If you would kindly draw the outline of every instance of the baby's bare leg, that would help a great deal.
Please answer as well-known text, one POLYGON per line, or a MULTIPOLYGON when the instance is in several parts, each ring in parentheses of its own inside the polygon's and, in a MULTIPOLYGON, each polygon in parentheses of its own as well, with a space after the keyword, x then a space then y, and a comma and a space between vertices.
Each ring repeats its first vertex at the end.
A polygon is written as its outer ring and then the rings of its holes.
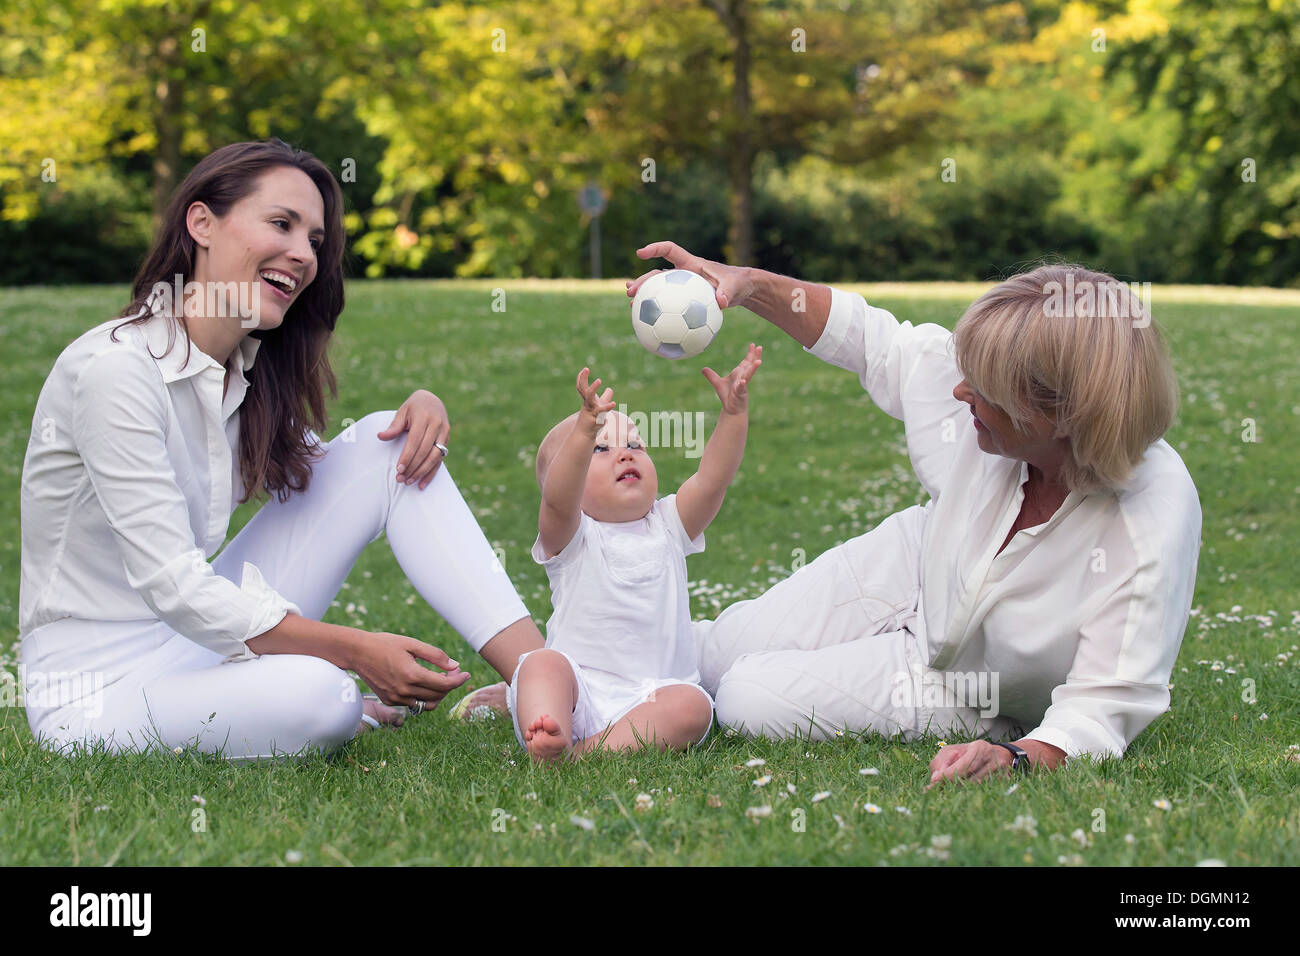
POLYGON ((636 706, 607 730, 583 740, 579 746, 583 754, 596 749, 619 750, 637 750, 647 745, 656 747, 660 750, 671 749, 680 750, 700 740, 712 723, 712 708, 708 699, 700 690, 689 685, 668 685, 657 690, 651 699, 636 706))
POLYGON ((572 745, 572 719, 577 697, 577 683, 571 667, 563 655, 553 650, 541 649, 530 654, 520 666, 516 694, 517 720, 528 750, 535 761, 544 762, 557 760, 570 750, 572 745))

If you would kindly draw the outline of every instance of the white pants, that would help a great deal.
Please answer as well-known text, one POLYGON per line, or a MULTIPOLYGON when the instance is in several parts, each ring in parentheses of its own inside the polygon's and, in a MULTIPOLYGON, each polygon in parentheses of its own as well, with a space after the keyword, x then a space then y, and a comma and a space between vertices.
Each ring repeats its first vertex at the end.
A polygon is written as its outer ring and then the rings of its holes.
POLYGON ((827 738, 840 732, 913 738, 928 732, 986 734, 998 737, 1019 732, 1013 719, 981 716, 975 707, 929 705, 922 685, 930 671, 918 621, 920 550, 925 514, 918 505, 891 516, 873 530, 828 551, 757 598, 732 604, 714 620, 695 623, 703 686, 715 696, 717 720, 753 736, 827 738))
MULTIPOLYGON (((29 674, 108 674, 102 688, 91 687, 76 705, 26 707, 32 732, 50 749, 99 744, 112 751, 191 746, 238 761, 314 750, 333 751, 355 735, 363 708, 354 679, 324 659, 298 655, 268 655, 227 665, 219 655, 173 631, 161 622, 89 622, 74 631, 62 627, 56 640, 36 629, 23 642, 23 670, 29 674)), ((396 483, 396 467, 406 436, 382 442, 377 436, 395 415, 389 410, 366 416, 325 446, 326 454, 315 462, 309 489, 282 502, 273 496, 212 562, 215 572, 238 583, 243 562, 255 563, 269 585, 316 621, 324 616, 362 550, 384 532, 401 568, 419 593, 476 651, 507 626, 529 615, 444 465, 426 488, 396 483)))

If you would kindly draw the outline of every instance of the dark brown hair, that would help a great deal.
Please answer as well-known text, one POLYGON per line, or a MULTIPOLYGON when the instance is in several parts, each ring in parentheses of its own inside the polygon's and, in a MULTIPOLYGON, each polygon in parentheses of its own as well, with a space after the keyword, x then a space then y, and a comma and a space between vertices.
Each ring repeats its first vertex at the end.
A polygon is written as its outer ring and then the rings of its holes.
MULTIPOLYGON (((194 202, 204 202, 218 218, 226 215, 234 204, 254 191, 259 175, 282 165, 302 170, 315 183, 323 199, 325 236, 317 251, 317 276, 292 304, 278 328, 248 333, 262 342, 248 375, 250 387, 242 403, 238 457, 245 490, 241 503, 263 490, 284 500, 309 486, 314 455, 306 434, 308 428, 322 434, 326 427, 326 391, 332 399, 338 387, 327 357, 328 343, 344 304, 342 260, 344 242, 341 189, 330 170, 313 155, 274 138, 263 142, 234 143, 213 151, 196 165, 172 195, 150 250, 134 281, 132 302, 120 315, 133 317, 113 329, 150 319, 146 308, 155 284, 171 285, 176 275, 192 278, 196 245, 187 228, 187 211, 194 202)), ((184 326, 184 310, 177 305, 165 356, 175 343, 175 321, 184 326)))

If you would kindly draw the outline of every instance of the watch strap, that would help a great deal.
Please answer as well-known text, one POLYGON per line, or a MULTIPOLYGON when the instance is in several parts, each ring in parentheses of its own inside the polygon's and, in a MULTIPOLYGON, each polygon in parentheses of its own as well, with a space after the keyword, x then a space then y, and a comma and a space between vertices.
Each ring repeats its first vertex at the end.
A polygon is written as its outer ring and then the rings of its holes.
POLYGON ((1000 742, 992 742, 996 746, 1002 747, 1010 751, 1013 755, 1013 760, 1011 766, 1013 770, 1021 770, 1027 773, 1031 768, 1031 762, 1028 753, 1021 748, 1012 743, 1000 742))

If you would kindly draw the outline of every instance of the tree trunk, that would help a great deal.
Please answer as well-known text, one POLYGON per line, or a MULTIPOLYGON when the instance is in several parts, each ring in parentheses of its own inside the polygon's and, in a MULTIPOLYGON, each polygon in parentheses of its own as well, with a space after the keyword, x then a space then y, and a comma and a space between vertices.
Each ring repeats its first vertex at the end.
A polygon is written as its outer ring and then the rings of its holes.
POLYGON ((735 135, 729 162, 730 186, 730 215, 727 256, 731 265, 754 266, 753 174, 756 146, 754 141, 750 73, 750 50, 747 0, 732 0, 733 78, 732 100, 735 135))
POLYGON ((178 182, 182 129, 183 96, 184 92, 182 54, 180 45, 171 31, 159 39, 157 50, 157 79, 154 98, 154 123, 157 145, 152 168, 152 199, 154 230, 158 228, 166 204, 178 182))
POLYGON ((727 130, 730 138, 723 148, 727 148, 729 184, 729 219, 727 244, 724 252, 727 260, 731 265, 754 265, 753 169, 757 148, 754 132, 753 109, 750 76, 751 57, 748 0, 704 0, 705 5, 712 9, 725 27, 732 45, 733 67, 732 108, 727 130))

